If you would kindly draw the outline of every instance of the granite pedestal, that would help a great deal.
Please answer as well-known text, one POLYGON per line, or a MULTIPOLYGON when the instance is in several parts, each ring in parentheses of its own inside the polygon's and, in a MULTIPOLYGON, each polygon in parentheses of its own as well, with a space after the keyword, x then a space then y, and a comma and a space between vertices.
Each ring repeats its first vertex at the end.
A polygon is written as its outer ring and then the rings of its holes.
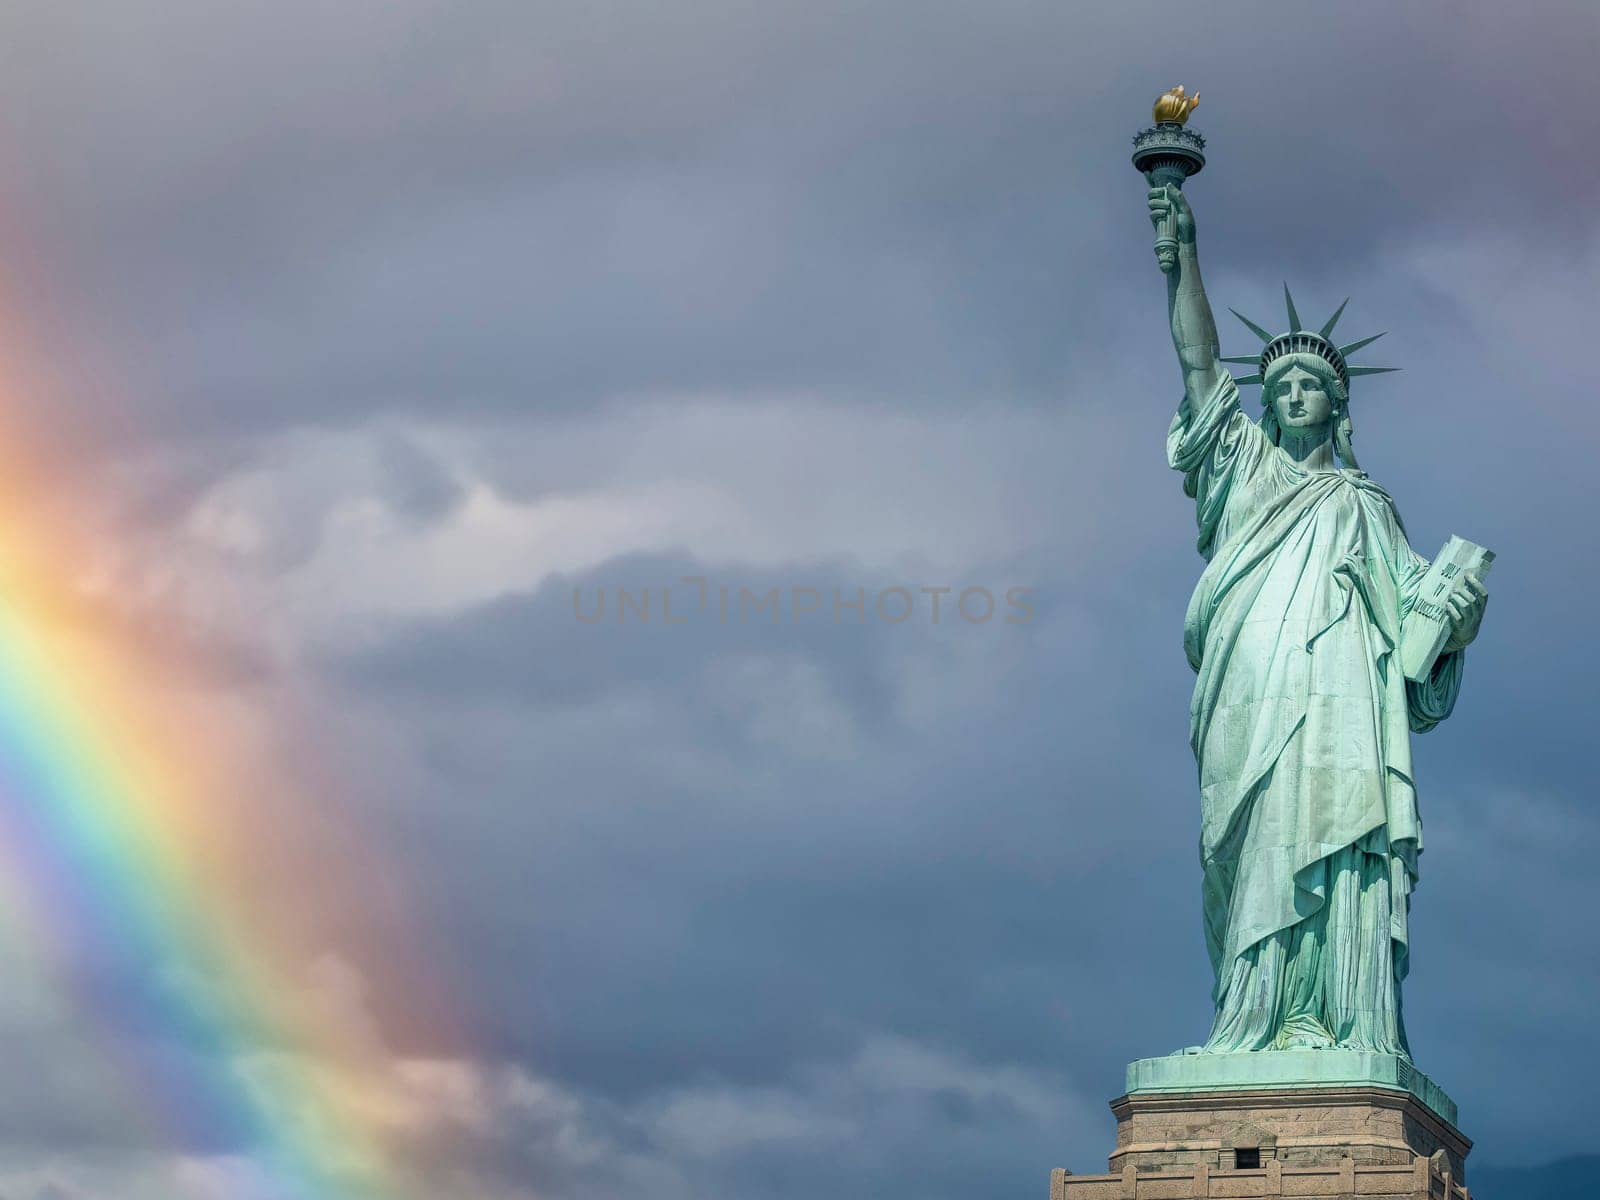
POLYGON ((1050 1200, 1163 1200, 1193 1197, 1324 1197, 1345 1200, 1467 1200, 1464 1166, 1471 1144, 1455 1127, 1456 1105, 1438 1085, 1397 1056, 1330 1050, 1217 1055, 1177 1055, 1129 1064, 1126 1093, 1110 1103, 1117 1120, 1116 1142, 1105 1175, 1074 1175, 1062 1169, 1051 1174, 1050 1200))

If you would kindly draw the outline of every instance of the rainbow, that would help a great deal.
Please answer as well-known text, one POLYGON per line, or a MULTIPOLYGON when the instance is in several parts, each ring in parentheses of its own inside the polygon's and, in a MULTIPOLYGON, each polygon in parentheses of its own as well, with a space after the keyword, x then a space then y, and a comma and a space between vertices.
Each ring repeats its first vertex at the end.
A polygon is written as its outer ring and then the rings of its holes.
MULTIPOLYGON (((301 819, 294 799, 276 795, 258 820, 250 817, 254 800, 275 785, 259 785, 260 762, 240 762, 232 749, 246 741, 211 697, 183 695, 151 665, 161 658, 68 577, 63 563, 82 563, 64 529, 32 516, 0 535, 0 941, 10 976, 33 971, 86 1044, 145 1147, 176 1162, 220 1162, 250 1181, 249 1194, 297 1200, 404 1196, 412 1191, 396 1145, 406 1129, 388 1058, 302 987, 303 936, 273 897, 325 893, 328 905, 352 882, 293 878, 292 848, 275 828, 301 819)), ((0 514, 39 513, 37 498, 13 483, 0 498, 0 514)))

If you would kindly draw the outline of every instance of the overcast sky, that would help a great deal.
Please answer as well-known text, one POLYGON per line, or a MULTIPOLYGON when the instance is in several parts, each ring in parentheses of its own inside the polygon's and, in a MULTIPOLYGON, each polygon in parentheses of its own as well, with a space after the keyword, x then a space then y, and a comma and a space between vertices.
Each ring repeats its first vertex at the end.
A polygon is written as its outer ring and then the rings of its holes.
MULTIPOLYGON (((1053 1166, 1102 1171, 1125 1062, 1202 1040, 1209 1019, 1181 621, 1198 570, 1192 509, 1162 451, 1180 387, 1131 139, 1165 86, 1199 88, 1209 165, 1188 187, 1227 354, 1256 344, 1223 305, 1280 328, 1285 279, 1309 318, 1352 298, 1340 331, 1389 334, 1358 359, 1405 370, 1356 382, 1351 404, 1363 466, 1394 494, 1420 554, 1458 533, 1499 552, 1456 715, 1416 745, 1425 845, 1405 1003, 1416 1062, 1454 1095, 1477 1162, 1515 1164, 1599 1151, 1584 1084, 1600 1070, 1594 783, 1594 292, 1600 278, 1594 89, 1600 22, 1593 5, 735 3, 123 0, 88 6, 15 0, 0 14, 0 351, 20 378, 3 415, 49 465, 53 494, 109 548, 96 576, 227 703, 308 724, 343 823, 381 853, 394 894, 305 918, 307 964, 350 980, 363 1022, 430 1102, 428 1171, 461 1200, 752 1200, 907 1193, 930 1199, 1040 1195, 1053 1166), (449 1022, 419 1020, 374 980, 395 945, 448 996, 449 1022), (738 590, 816 588, 818 617, 738 620, 738 590), (833 594, 913 592, 911 620, 833 621, 833 594), (671 586, 682 624, 617 622, 617 591, 671 586), (964 587, 997 597, 989 622, 952 614, 964 587), (593 625, 575 618, 573 592, 614 609, 593 625), (1022 587, 1032 619, 1007 622, 1006 590, 1022 587), (935 625, 926 588, 953 588, 935 625)), ((10 1071, 0 1083, 0 1197, 171 1196, 172 1167, 76 1090, 10 1071)), ((251 1195, 226 1144, 173 1145, 195 1195, 251 1195)))

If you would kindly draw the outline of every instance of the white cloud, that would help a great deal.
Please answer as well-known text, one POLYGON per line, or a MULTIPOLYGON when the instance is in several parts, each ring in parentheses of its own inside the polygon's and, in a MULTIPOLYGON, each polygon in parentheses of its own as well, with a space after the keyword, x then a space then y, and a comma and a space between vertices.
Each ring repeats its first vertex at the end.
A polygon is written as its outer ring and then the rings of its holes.
POLYGON ((1026 553, 1047 541, 1072 543, 1071 529, 1046 529, 1019 514, 1091 506, 1110 461, 1061 469, 1070 448, 1103 435, 1094 411, 1049 415, 998 409, 978 420, 950 414, 912 421, 890 411, 850 410, 817 402, 749 406, 705 399, 694 403, 640 402, 583 422, 512 422, 490 428, 410 427, 404 445, 460 490, 458 498, 423 520, 392 502, 394 426, 282 434, 244 464, 205 485, 173 523, 121 537, 89 574, 98 591, 176 606, 201 625, 231 623, 283 647, 380 619, 450 612, 633 552, 687 550, 704 560, 768 565, 843 558, 902 573, 911 586, 943 586, 959 574, 1026 553))

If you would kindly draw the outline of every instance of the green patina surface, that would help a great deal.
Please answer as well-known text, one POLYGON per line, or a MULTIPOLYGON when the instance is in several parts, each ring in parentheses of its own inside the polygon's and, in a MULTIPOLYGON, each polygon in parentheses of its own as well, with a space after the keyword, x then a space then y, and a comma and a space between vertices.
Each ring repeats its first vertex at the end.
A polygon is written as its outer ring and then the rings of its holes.
POLYGON ((1130 1068, 1130 1089, 1365 1083, 1411 1091, 1454 1124, 1454 1104, 1410 1063, 1399 990, 1409 962, 1408 912, 1423 843, 1410 740, 1449 717, 1461 686, 1466 648, 1478 631, 1487 596, 1477 577, 1464 572, 1433 608, 1447 613, 1448 635, 1432 668, 1413 681, 1402 672, 1397 648, 1430 563, 1413 550, 1391 494, 1361 471, 1352 449, 1351 378, 1380 369, 1351 367, 1345 357, 1373 339, 1338 345, 1331 336, 1344 306, 1317 329, 1304 328, 1291 298, 1282 335, 1245 321, 1262 342, 1255 374, 1236 381, 1222 364, 1217 330, 1199 269, 1193 213, 1179 186, 1185 164, 1148 170, 1150 205, 1184 390, 1167 434, 1167 455, 1195 506, 1203 570, 1185 618, 1185 651, 1196 676, 1189 731, 1199 773, 1204 928, 1214 974, 1214 1021, 1206 1042, 1179 1056, 1141 1060, 1130 1068), (1238 384, 1260 382, 1263 389, 1259 418, 1244 413, 1238 384))
POLYGON ((1451 1126, 1457 1125, 1457 1106, 1445 1090, 1399 1055, 1337 1049, 1288 1051, 1270 1053, 1184 1054, 1136 1060, 1127 1067, 1126 1092, 1136 1094, 1215 1091, 1220 1090, 1369 1086, 1410 1093, 1451 1126))

